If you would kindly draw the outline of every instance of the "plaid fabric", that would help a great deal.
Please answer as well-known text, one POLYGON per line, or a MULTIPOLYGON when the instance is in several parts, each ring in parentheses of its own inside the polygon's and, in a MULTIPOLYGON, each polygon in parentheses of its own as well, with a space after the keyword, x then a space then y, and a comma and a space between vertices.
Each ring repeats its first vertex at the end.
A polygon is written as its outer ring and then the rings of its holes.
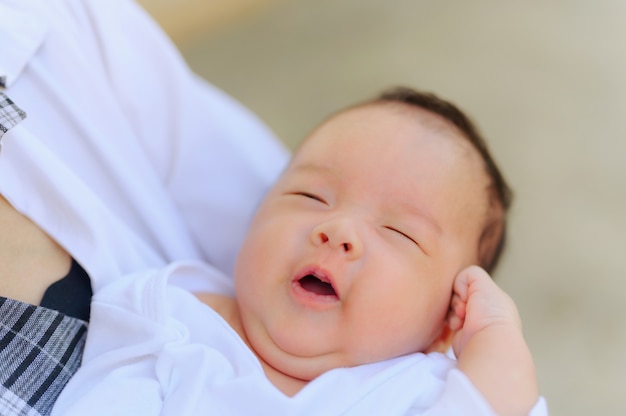
POLYGON ((0 297, 0 415, 49 415, 56 400, 63 388, 79 367, 86 337, 87 323, 76 318, 69 317, 57 311, 24 303, 14 300, 0 297))
POLYGON ((26 118, 26 113, 18 107, 16 106, 14 102, 10 99, 0 90, 0 140, 5 133, 21 121, 26 118))

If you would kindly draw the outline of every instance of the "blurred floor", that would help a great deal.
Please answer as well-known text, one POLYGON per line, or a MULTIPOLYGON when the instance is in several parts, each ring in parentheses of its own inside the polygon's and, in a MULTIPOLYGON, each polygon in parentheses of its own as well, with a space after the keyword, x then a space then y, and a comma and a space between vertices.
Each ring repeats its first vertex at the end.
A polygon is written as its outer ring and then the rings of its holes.
POLYGON ((500 284, 515 298, 524 319, 526 336, 536 358, 541 391, 546 396, 553 415, 626 415, 626 326, 621 317, 626 287, 626 162, 626 2, 617 0, 501 2, 493 0, 457 1, 400 0, 284 0, 255 14, 179 44, 193 69, 250 107, 291 147, 327 114, 345 105, 371 96, 391 85, 406 84, 433 91, 456 102, 476 119, 516 191, 508 250, 496 276, 500 284))

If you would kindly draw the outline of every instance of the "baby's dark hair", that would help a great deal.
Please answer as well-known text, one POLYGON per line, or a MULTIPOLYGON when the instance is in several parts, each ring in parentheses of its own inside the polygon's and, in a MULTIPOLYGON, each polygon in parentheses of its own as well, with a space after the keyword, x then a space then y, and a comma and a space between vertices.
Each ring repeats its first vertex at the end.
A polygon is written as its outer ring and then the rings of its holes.
POLYGON ((389 102, 399 103, 417 107, 439 116, 458 129, 478 152, 484 163, 486 171, 491 181, 488 191, 490 209, 489 218, 478 241, 479 265, 489 272, 494 270, 500 258, 505 244, 506 230, 506 214, 512 202, 512 192, 491 154, 485 141, 469 118, 460 109, 450 102, 444 100, 431 93, 422 92, 406 87, 397 87, 383 92, 379 97, 374 99, 370 103, 389 102))

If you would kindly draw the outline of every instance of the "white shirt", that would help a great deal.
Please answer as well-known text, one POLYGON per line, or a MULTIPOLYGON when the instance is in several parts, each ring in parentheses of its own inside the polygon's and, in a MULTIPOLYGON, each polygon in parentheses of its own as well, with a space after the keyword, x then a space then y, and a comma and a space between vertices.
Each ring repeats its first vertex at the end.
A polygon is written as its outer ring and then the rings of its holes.
POLYGON ((203 259, 229 273, 254 207, 287 162, 288 153, 263 124, 233 100, 193 75, 160 29, 133 2, 126 0, 61 1, 35 0, 0 0, 0 76, 6 76, 5 94, 28 114, 26 119, 3 135, 0 156, 0 192, 13 206, 35 222, 68 251, 89 272, 95 292, 107 282, 134 271, 163 265, 175 259, 203 259))
MULTIPOLYGON (((215 415, 460 415, 494 415, 489 405, 463 374, 456 367, 456 361, 442 354, 415 354, 369 365, 331 370, 311 382, 293 397, 285 396, 270 383, 256 357, 234 330, 214 311, 177 285, 188 278, 202 278, 215 284, 209 290, 220 291, 222 286, 229 285, 231 280, 216 270, 202 264, 174 263, 163 269, 140 272, 127 279, 121 279, 105 288, 95 295, 92 307, 92 326, 84 357, 83 365, 61 394, 53 415, 215 415)), ((533 416, 548 415, 542 398, 531 412, 533 416)))

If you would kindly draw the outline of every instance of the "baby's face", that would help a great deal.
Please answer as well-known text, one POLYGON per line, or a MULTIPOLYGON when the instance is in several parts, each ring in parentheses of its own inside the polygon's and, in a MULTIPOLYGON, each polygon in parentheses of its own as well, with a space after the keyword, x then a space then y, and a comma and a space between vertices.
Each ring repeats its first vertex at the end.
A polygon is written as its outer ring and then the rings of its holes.
POLYGON ((453 279, 461 269, 476 262, 478 240, 486 216, 488 179, 477 152, 453 130, 434 117, 399 104, 378 104, 349 110, 329 120, 313 133, 294 156, 292 162, 260 206, 238 259, 235 275, 236 292, 244 328, 252 348, 269 365, 294 377, 309 380, 332 368, 372 362, 427 349, 440 334, 449 304, 453 279))

